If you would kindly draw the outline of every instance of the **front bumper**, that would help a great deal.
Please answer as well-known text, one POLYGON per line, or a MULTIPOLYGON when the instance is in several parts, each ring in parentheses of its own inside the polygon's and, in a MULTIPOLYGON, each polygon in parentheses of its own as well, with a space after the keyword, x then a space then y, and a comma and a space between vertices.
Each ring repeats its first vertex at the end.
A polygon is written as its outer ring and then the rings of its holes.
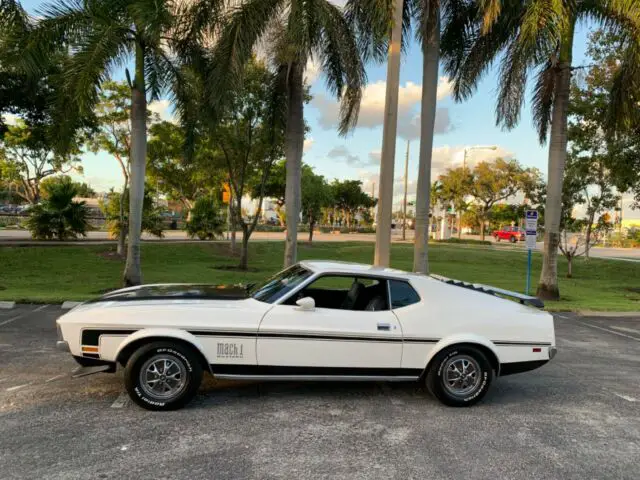
POLYGON ((70 352, 70 348, 67 341, 58 340, 56 343, 56 349, 57 349, 64 352, 70 352))

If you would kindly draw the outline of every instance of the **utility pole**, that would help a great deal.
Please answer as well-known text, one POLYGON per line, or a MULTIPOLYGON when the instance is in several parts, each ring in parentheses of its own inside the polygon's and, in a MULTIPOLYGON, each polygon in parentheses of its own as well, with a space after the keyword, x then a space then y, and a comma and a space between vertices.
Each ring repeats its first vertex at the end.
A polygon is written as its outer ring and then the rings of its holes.
POLYGON ((399 84, 403 11, 404 0, 395 0, 395 4, 392 29, 388 52, 388 61, 382 147, 379 186, 376 239, 374 258, 374 265, 385 267, 389 266, 391 241, 391 222, 393 203, 394 170, 397 124, 399 84))
POLYGON ((405 160, 404 183, 403 215, 402 238, 403 241, 406 240, 406 234, 407 212, 407 199, 408 177, 408 167, 410 147, 410 142, 411 141, 407 140, 407 147, 405 160))

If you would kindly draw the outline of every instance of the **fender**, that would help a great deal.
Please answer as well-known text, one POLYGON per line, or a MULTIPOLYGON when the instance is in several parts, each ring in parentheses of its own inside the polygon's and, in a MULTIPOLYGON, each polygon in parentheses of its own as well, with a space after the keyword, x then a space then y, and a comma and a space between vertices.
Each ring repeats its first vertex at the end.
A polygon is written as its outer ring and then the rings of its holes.
POLYGON ((149 328, 139 330, 128 336, 119 346, 114 359, 118 359, 121 353, 126 347, 132 343, 145 338, 157 337, 172 338, 178 339, 186 342, 192 345, 202 356, 207 361, 207 365, 211 363, 204 353, 203 347, 200 341, 193 335, 186 330, 169 328, 149 328))
MULTIPOLYGON (((484 337, 470 333, 461 333, 445 337, 436 343, 427 356, 425 367, 425 373, 428 368, 433 358, 446 347, 457 344, 477 344, 485 347, 493 353, 498 361, 498 371, 500 366, 500 359, 495 346, 492 342, 484 337)), ((495 373, 499 376, 499 371, 495 373)))

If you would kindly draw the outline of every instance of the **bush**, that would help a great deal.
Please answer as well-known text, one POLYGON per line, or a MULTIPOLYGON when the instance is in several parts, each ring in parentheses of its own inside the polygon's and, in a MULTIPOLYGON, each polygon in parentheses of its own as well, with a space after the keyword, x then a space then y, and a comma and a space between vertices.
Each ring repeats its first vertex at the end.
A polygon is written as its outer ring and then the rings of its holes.
POLYGON ((259 225, 256 225, 255 231, 260 232, 284 232, 287 228, 279 225, 261 224, 257 224, 259 225))
POLYGON ((190 220, 186 222, 186 232, 190 238, 198 237, 201 241, 207 239, 211 240, 222 235, 226 221, 224 217, 220 212, 220 207, 213 197, 200 197, 191 210, 191 216, 190 220))
POLYGON ((82 236, 86 236, 86 231, 90 229, 87 217, 89 212, 84 202, 73 201, 78 188, 71 182, 62 182, 50 186, 48 198, 41 203, 34 206, 30 209, 30 218, 24 223, 34 239, 43 239, 48 240, 52 239, 65 240, 82 236))
POLYGON ((435 240, 436 243, 465 244, 486 245, 492 245, 492 241, 487 241, 471 239, 466 239, 451 238, 443 240, 435 240))
MULTIPOLYGON (((127 232, 128 228, 129 202, 129 191, 125 191, 124 206, 124 216, 121 222, 120 217, 120 205, 121 193, 113 191, 109 193, 106 202, 101 202, 100 207, 106 219, 107 230, 112 238, 118 238, 123 227, 127 232)), ((159 238, 163 237, 164 221, 160 210, 155 205, 150 191, 145 188, 143 203, 142 231, 144 231, 159 238)))

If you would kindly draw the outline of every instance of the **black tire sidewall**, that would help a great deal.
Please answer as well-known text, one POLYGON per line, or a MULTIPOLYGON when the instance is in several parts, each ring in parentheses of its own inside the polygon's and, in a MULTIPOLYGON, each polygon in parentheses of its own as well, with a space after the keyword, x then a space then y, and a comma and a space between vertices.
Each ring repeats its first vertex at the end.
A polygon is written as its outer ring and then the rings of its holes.
POLYGON ((196 394, 202 379, 203 371, 198 358, 192 349, 179 343, 165 342, 153 342, 138 349, 130 358, 125 368, 125 386, 129 395, 134 402, 145 409, 158 411, 179 409, 188 403, 196 394), (170 354, 183 362, 187 371, 187 385, 181 395, 170 401, 160 401, 147 395, 139 384, 140 370, 145 361, 151 357, 160 354, 170 354))
POLYGON ((510 242, 512 243, 516 243, 517 241, 516 237, 515 236, 511 236, 510 238, 510 242))
POLYGON ((431 366, 426 380, 428 389, 443 403, 450 406, 459 407, 471 406, 478 402, 486 395, 493 380, 494 374, 492 366, 483 353, 478 349, 471 346, 455 346, 453 347, 445 348, 442 352, 438 353, 431 366), (446 363, 451 357, 463 354, 473 357, 479 363, 482 378, 480 387, 465 397, 455 396, 445 389, 444 384, 443 370, 446 363))

